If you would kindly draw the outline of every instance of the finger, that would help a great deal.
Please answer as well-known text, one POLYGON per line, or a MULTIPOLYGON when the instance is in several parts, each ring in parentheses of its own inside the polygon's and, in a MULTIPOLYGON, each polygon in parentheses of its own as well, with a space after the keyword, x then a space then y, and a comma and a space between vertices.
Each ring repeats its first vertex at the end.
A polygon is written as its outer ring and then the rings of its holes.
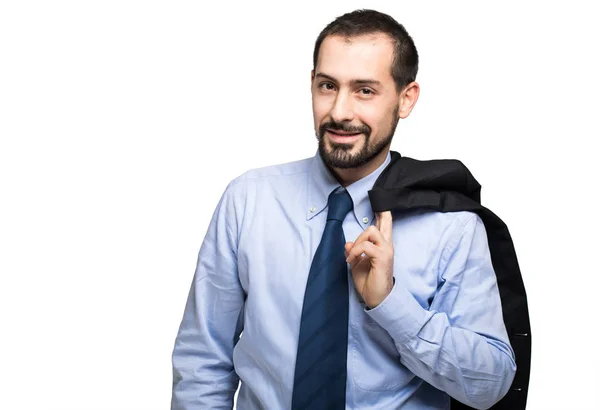
POLYGON ((375 245, 380 245, 385 242, 384 238, 379 230, 375 225, 371 225, 366 229, 358 236, 354 242, 354 246, 365 241, 373 242, 375 245))
POLYGON ((363 251, 363 249, 365 245, 361 244, 360 245, 356 245, 349 253, 348 251, 348 255, 346 259, 347 263, 350 265, 351 269, 365 257, 366 255, 363 251))
POLYGON ((381 255, 381 250, 376 246, 370 242, 362 242, 361 244, 355 245, 351 251, 350 250, 349 255, 347 258, 347 262, 353 267, 361 261, 365 257, 376 258, 381 255))
POLYGON ((379 212, 377 214, 377 226, 383 237, 388 243, 392 243, 393 239, 393 220, 391 211, 387 211, 379 212))
POLYGON ((350 253, 348 260, 351 270, 359 263, 368 257, 372 260, 379 258, 381 255, 382 250, 369 242, 364 242, 360 245, 357 245, 350 253))
POLYGON ((354 242, 346 242, 344 247, 345 251, 344 250, 345 257, 348 257, 349 253, 349 252, 352 248, 354 246, 354 242))

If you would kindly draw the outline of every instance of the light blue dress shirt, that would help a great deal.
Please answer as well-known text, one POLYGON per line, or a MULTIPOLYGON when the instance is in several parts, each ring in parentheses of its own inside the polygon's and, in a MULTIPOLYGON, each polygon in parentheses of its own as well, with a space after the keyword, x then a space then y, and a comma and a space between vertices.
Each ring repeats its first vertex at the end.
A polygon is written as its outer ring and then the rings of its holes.
MULTIPOLYGON (((341 185, 326 167, 317 151, 314 157, 288 163, 249 170, 228 184, 215 210, 199 252, 197 266, 172 356, 174 376, 172 410, 232 409, 234 394, 241 380, 236 409, 289 409, 291 404, 298 334, 306 279, 326 222, 328 195, 341 185)), ((350 302, 348 338, 346 409, 449 409, 451 396, 473 407, 483 409, 490 407, 508 391, 516 370, 514 356, 503 321, 500 299, 483 223, 477 214, 469 212, 442 213, 429 210, 393 214, 394 272, 395 284, 387 298, 374 309, 367 310, 354 288, 348 264, 350 302)), ((346 241, 354 241, 364 229, 376 222, 367 194, 391 158, 389 151, 385 162, 371 174, 346 187, 354 203, 354 209, 346 215, 343 226, 346 241)))

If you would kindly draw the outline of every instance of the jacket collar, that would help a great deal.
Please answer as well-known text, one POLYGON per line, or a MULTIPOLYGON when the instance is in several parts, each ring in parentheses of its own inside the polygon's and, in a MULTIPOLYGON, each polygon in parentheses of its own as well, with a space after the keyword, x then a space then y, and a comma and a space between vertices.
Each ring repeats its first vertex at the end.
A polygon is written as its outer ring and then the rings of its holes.
MULTIPOLYGON (((326 207, 328 198, 331 192, 341 185, 324 163, 317 148, 315 156, 313 157, 309 166, 308 191, 306 207, 306 219, 309 220, 323 211, 326 207)), ((370 225, 374 217, 374 215, 369 198, 368 193, 381 173, 389 163, 391 159, 390 151, 388 152, 385 161, 375 170, 370 174, 355 182, 346 187, 346 189, 352 198, 354 206, 353 211, 357 222, 365 229, 370 225)))

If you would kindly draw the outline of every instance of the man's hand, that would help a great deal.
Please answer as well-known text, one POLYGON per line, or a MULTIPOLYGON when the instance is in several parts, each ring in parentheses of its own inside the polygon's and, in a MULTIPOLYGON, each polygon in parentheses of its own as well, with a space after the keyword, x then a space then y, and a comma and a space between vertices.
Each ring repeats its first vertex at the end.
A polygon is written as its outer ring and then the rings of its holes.
POLYGON ((358 292, 369 308, 373 308, 379 305, 391 291, 393 284, 393 266, 394 254, 392 234, 392 215, 390 211, 385 211, 376 214, 376 226, 371 225, 357 237, 356 242, 346 242, 345 250, 346 261, 350 264, 354 285, 358 292))

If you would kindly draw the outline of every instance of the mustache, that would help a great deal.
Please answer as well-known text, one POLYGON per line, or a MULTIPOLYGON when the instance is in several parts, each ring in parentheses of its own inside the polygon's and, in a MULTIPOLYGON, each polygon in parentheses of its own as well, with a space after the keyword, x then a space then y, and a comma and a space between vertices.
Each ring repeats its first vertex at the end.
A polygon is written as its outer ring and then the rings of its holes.
POLYGON ((366 125, 359 127, 352 127, 346 124, 342 123, 337 123, 332 121, 322 124, 319 128, 319 133, 322 138, 327 128, 336 131, 341 131, 351 133, 364 133, 368 137, 371 132, 371 128, 366 125))

